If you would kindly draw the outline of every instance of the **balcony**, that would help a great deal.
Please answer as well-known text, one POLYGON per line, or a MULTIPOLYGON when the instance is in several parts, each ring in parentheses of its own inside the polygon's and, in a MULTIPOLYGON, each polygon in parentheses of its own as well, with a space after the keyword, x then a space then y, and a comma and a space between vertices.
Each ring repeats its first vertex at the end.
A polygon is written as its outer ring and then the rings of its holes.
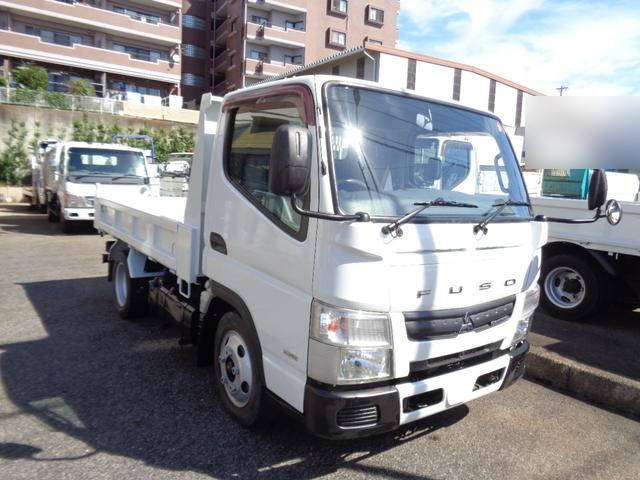
POLYGON ((292 14, 307 13, 306 3, 307 4, 306 0, 289 0, 286 2, 275 0, 248 0, 247 3, 250 7, 267 11, 275 10, 292 14))
POLYGON ((164 82, 179 83, 181 70, 180 65, 161 60, 154 62, 138 60, 126 53, 79 44, 67 46, 44 42, 38 37, 4 30, 0 30, 0 55, 18 57, 43 62, 82 68, 95 71, 101 71, 135 77, 151 79, 164 82))
POLYGON ((139 39, 165 45, 173 45, 181 43, 181 30, 179 26, 166 23, 151 23, 142 19, 136 19, 124 14, 81 3, 69 3, 52 0, 0 0, 0 6, 7 8, 12 13, 46 21, 53 21, 57 23, 81 26, 97 31, 104 32, 122 37, 139 39))
POLYGON ((298 67, 299 65, 276 63, 271 63, 268 58, 262 61, 248 58, 245 61, 245 75, 254 78, 266 78, 266 77, 279 75, 298 67))
POLYGON ((216 0, 213 6, 213 12, 214 16, 223 18, 227 16, 228 12, 228 7, 232 0, 216 0))
POLYGON ((278 26, 269 23, 265 24, 259 24, 247 22, 247 39, 263 45, 277 45, 287 47, 305 47, 306 33, 305 31, 293 29, 288 29, 283 26, 278 26))
POLYGON ((224 51, 224 52, 217 56, 214 60, 214 72, 225 72, 230 65, 229 62, 229 56, 228 51, 224 51))
POLYGON ((232 20, 228 19, 218 27, 215 32, 215 45, 226 46, 226 41, 228 37, 231 32, 231 21, 232 20))

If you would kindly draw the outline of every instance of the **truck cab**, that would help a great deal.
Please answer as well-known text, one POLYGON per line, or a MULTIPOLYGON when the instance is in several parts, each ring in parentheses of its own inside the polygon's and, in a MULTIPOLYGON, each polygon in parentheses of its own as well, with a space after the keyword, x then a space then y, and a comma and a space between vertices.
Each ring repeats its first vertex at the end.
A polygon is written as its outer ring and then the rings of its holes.
POLYGON ((272 412, 271 401, 282 405, 302 419, 311 433, 332 438, 352 438, 387 431, 507 387, 523 374, 527 332, 538 302, 541 249, 547 239, 547 223, 534 221, 523 179, 510 142, 499 119, 487 113, 358 80, 323 75, 274 81, 228 94, 221 104, 204 95, 187 198, 129 199, 98 192, 95 227, 112 236, 103 259, 108 265, 118 311, 125 319, 151 309, 182 323, 182 342, 195 344, 199 363, 214 365, 215 388, 226 410, 245 427, 259 424, 272 412))
POLYGON ((46 203, 50 221, 61 223, 64 231, 69 230, 73 222, 92 222, 94 215, 94 200, 98 184, 109 188, 115 188, 122 193, 128 191, 145 194, 149 192, 149 175, 142 150, 121 145, 80 142, 58 142, 47 151, 45 159, 45 177, 46 203))

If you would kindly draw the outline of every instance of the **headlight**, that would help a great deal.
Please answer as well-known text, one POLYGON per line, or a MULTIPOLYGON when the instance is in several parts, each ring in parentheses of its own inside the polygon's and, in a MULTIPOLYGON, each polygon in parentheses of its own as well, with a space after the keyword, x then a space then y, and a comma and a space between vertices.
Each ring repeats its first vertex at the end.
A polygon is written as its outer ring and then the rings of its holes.
POLYGON ((84 198, 85 197, 73 195, 65 192, 64 196, 65 202, 65 207, 72 208, 81 208, 85 207, 85 203, 84 198))
POLYGON ((361 383, 390 377, 392 370, 392 345, 390 319, 387 314, 353 310, 334 307, 314 300, 311 311, 310 338, 325 345, 323 346, 311 343, 309 363, 309 372, 319 372, 312 378, 329 383, 338 384, 361 383), (326 368, 331 363, 331 368, 326 368), (322 369, 319 364, 323 364, 322 369))
POLYGON ((539 302, 540 294, 539 286, 536 283, 535 287, 525 293, 525 297, 521 317, 517 324, 516 331, 512 340, 512 345, 515 345, 525 339, 531 326, 531 322, 539 302))

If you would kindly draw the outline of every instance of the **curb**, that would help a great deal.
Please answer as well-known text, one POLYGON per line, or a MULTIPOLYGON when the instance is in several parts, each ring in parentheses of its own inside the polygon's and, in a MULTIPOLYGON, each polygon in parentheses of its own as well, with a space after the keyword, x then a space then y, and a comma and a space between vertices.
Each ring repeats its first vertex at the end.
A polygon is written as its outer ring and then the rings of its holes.
POLYGON ((640 416, 640 381, 633 380, 582 364, 549 351, 539 346, 532 346, 526 358, 526 370, 525 377, 537 380, 581 398, 636 416, 640 416))

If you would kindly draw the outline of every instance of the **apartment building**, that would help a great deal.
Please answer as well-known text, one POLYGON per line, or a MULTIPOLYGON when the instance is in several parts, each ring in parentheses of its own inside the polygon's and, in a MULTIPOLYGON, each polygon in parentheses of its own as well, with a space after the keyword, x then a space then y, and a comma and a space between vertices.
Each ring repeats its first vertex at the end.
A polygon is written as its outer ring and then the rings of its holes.
POLYGON ((206 8, 198 4, 209 4, 198 0, 185 0, 187 12, 196 11, 203 17, 202 24, 186 14, 182 16, 183 0, 0 0, 0 56, 3 75, 7 78, 11 69, 28 62, 42 66, 49 72, 49 90, 65 92, 69 79, 85 79, 93 85, 97 95, 157 105, 169 96, 194 95, 201 92, 201 87, 183 75, 182 63, 199 63, 203 85, 205 68, 199 60, 192 62, 192 57, 203 52, 206 61, 206 36, 191 33, 185 28, 183 34, 182 23, 190 25, 190 29, 206 34, 210 28, 206 8), (184 46, 183 37, 188 40, 188 50, 184 46))
POLYGON ((256 83, 269 77, 282 74, 296 67, 368 42, 394 47, 397 40, 397 18, 400 0, 217 0, 213 3, 211 53, 213 60, 208 84, 215 94, 221 95, 231 90, 256 83))

